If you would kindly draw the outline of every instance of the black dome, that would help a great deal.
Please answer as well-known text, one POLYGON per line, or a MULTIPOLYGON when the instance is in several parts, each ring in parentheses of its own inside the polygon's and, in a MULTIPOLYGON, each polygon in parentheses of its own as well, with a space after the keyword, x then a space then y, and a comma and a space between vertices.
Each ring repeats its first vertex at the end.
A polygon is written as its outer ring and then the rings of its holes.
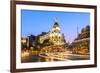
POLYGON ((59 24, 56 22, 55 22, 53 27, 59 27, 59 24))

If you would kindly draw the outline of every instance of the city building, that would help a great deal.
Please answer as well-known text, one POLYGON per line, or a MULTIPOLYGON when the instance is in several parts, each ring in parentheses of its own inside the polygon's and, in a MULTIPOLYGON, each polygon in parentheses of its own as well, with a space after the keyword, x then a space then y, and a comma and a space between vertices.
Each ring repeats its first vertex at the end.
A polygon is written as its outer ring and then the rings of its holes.
POLYGON ((89 54, 90 42, 90 26, 89 25, 87 26, 81 30, 80 34, 79 32, 77 38, 73 41, 71 45, 73 46, 73 51, 74 53, 85 54, 89 54))
POLYGON ((27 38, 23 37, 21 39, 21 46, 22 50, 27 48, 28 44, 27 43, 27 38))
POLYGON ((57 19, 56 18, 52 29, 52 30, 48 32, 43 35, 40 36, 40 40, 39 38, 41 44, 46 40, 48 39, 49 41, 47 42, 50 42, 54 45, 64 45, 66 42, 64 36, 65 35, 61 33, 59 24, 58 23, 57 19))

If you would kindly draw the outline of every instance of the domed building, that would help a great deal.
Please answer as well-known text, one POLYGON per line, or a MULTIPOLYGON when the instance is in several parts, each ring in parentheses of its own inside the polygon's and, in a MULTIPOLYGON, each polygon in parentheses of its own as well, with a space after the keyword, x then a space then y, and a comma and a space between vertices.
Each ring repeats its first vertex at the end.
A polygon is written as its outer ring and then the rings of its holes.
POLYGON ((63 35, 60 31, 60 28, 58 22, 56 17, 52 30, 47 33, 44 35, 40 36, 40 42, 41 44, 46 40, 48 39, 49 41, 50 42, 54 45, 64 45, 65 43, 66 42, 64 38, 64 33, 63 35))

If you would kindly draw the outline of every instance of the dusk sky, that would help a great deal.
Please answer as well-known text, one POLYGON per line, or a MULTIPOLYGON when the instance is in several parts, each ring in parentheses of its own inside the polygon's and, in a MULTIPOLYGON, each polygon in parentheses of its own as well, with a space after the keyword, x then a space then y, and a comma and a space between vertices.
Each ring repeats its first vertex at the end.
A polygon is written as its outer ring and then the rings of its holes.
POLYGON ((59 26, 60 26, 61 32, 62 33, 64 33, 64 35, 67 43, 68 42, 72 42, 77 36, 77 26, 78 28, 78 32, 80 33, 82 28, 83 28, 88 25, 90 25, 90 13, 74 12, 63 12, 47 11, 39 11, 35 10, 37 11, 33 10, 21 10, 21 21, 22 27, 21 25, 22 31, 21 30, 22 37, 26 37, 30 34, 37 35, 42 33, 40 32, 46 32, 51 31, 52 27, 53 27, 55 18, 57 18, 59 26))

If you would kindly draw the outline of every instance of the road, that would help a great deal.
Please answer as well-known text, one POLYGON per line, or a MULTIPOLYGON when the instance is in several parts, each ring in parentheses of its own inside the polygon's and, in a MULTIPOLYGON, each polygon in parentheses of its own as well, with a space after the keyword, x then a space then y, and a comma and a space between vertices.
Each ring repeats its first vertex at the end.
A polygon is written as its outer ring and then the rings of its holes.
POLYGON ((73 54, 68 53, 64 52, 62 53, 50 53, 52 54, 48 53, 50 54, 46 53, 47 54, 34 55, 30 54, 30 55, 24 57, 24 59, 22 56, 22 62, 41 62, 54 61, 62 61, 73 60, 71 61, 78 60, 89 60, 89 55, 85 55, 73 54))

